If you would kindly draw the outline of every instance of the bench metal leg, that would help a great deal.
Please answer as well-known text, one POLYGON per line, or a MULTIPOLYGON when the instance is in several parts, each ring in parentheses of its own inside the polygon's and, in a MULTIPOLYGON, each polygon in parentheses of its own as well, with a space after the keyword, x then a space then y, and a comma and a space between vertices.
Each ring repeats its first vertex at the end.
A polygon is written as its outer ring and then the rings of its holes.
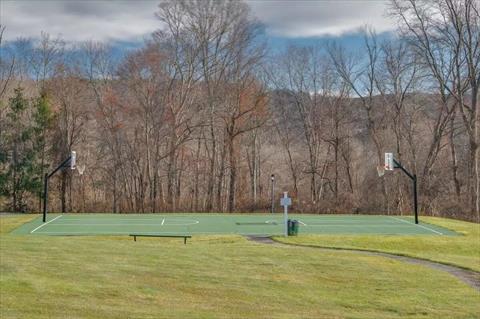
POLYGON ((134 237, 134 241, 136 242, 136 236, 132 236, 134 237))
POLYGON ((184 243, 186 246, 187 237, 184 237, 184 243))

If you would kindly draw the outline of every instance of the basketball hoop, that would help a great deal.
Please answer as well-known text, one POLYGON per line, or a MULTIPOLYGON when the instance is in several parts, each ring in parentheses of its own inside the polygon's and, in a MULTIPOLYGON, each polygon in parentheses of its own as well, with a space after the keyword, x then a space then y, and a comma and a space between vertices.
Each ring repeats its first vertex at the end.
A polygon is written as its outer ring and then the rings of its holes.
POLYGON ((77 166, 77 170, 79 174, 79 175, 83 175, 84 171, 85 171, 86 167, 85 165, 79 165, 81 166, 77 166))
POLYGON ((380 177, 384 176, 385 173, 385 169, 386 170, 384 165, 381 165, 377 166, 377 172, 379 177, 380 177))

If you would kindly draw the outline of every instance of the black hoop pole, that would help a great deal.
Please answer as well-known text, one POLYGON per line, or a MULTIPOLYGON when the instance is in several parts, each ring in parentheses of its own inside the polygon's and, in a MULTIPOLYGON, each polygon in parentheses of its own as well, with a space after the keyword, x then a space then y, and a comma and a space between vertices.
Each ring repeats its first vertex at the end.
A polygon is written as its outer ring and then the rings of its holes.
POLYGON ((48 181, 50 177, 54 175, 57 171, 64 167, 69 163, 72 158, 71 154, 66 160, 65 160, 56 168, 50 173, 49 174, 45 174, 44 179, 44 191, 43 196, 44 194, 43 203, 43 217, 42 219, 44 223, 46 222, 46 218, 48 201, 48 181))
POLYGON ((46 220, 47 205, 48 191, 48 174, 46 173, 44 177, 44 181, 43 204, 43 221, 45 224, 46 220))
POLYGON ((412 174, 405 169, 399 162, 394 159, 393 160, 395 167, 393 168, 397 168, 401 169, 412 181, 413 183, 413 198, 414 208, 415 220, 415 224, 419 224, 418 217, 418 204, 417 185, 417 178, 416 174, 412 174))

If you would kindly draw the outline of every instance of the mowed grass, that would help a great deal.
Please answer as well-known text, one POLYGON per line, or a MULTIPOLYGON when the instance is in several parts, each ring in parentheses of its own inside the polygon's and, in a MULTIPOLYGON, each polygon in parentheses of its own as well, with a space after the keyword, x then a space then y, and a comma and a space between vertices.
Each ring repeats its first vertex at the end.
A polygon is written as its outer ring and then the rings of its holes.
POLYGON ((476 318, 480 317, 478 306, 479 298, 478 292, 446 273, 381 257, 359 255, 347 252, 326 252, 304 247, 272 246, 254 243, 237 236, 208 237, 196 236, 186 245, 179 239, 140 239, 136 242, 127 237, 66 237, 13 235, 7 233, 30 217, 0 217, 0 318, 476 318))
POLYGON ((430 217, 421 217, 422 221, 444 227, 457 232, 462 236, 440 236, 434 235, 398 236, 392 235, 386 236, 364 235, 301 235, 301 227, 300 230, 300 236, 287 238, 279 237, 275 239, 281 242, 313 246, 335 248, 348 248, 387 252, 402 255, 421 258, 425 259, 458 266, 476 271, 480 271, 480 224, 466 222, 442 218, 430 217))

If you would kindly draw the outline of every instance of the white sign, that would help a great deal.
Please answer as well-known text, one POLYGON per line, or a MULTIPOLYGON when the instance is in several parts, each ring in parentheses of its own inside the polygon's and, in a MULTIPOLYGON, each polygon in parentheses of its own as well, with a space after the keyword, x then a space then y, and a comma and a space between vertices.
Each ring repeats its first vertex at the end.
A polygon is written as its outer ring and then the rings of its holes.
POLYGON ((287 197, 283 197, 285 198, 281 198, 280 203, 281 206, 291 206, 291 198, 287 197))

